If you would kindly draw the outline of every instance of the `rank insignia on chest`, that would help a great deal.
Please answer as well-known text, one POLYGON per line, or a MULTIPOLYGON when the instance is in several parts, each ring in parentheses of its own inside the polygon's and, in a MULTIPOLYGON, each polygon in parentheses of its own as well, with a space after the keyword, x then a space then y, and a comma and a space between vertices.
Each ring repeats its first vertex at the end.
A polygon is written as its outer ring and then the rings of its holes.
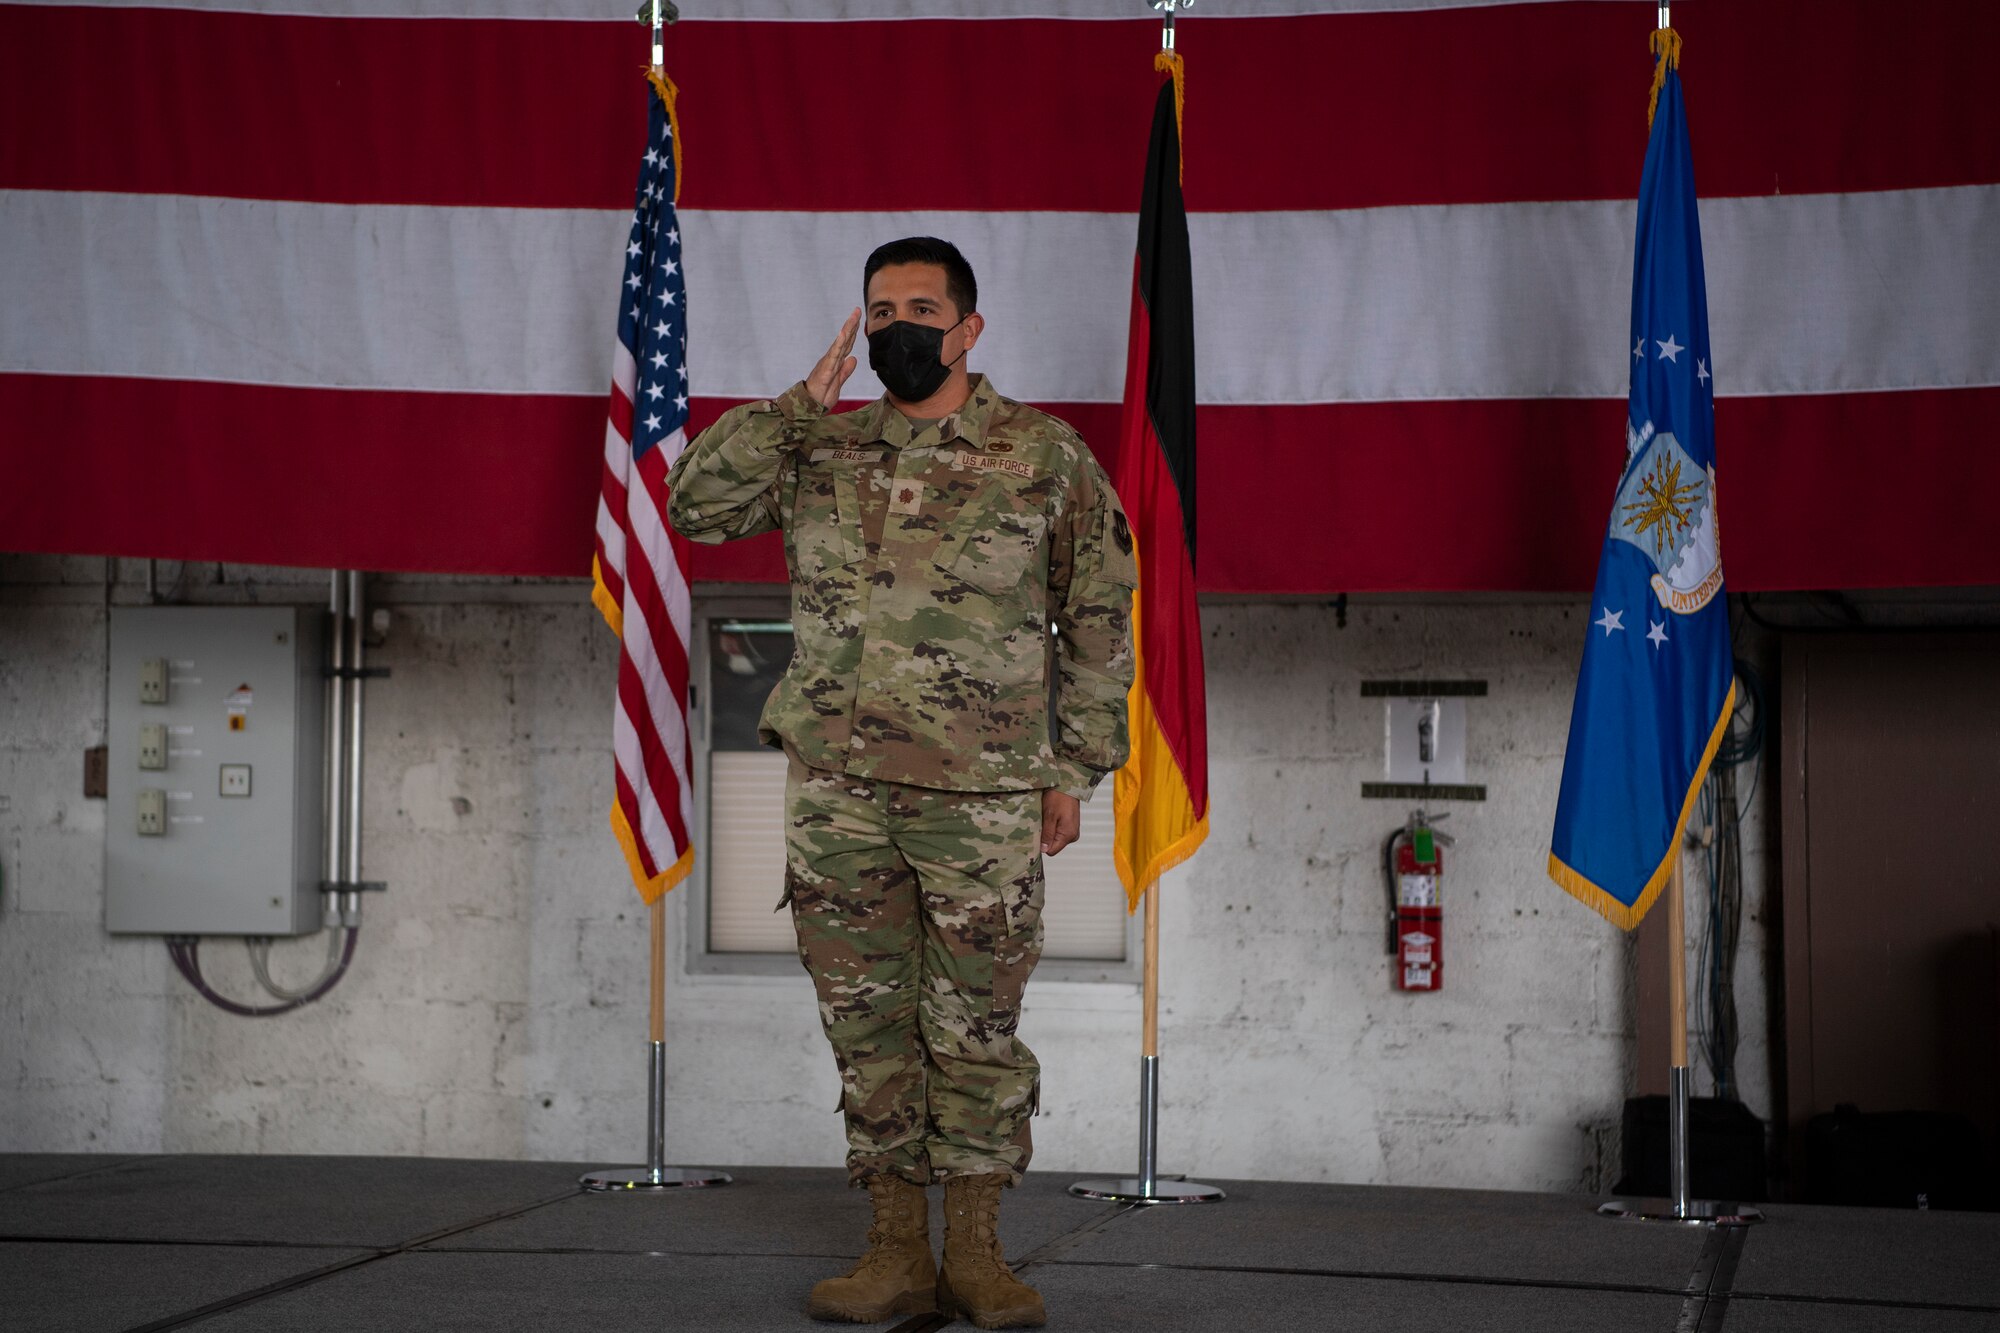
POLYGON ((892 485, 888 509, 890 513, 913 516, 921 512, 924 495, 923 484, 912 481, 897 481, 892 485))

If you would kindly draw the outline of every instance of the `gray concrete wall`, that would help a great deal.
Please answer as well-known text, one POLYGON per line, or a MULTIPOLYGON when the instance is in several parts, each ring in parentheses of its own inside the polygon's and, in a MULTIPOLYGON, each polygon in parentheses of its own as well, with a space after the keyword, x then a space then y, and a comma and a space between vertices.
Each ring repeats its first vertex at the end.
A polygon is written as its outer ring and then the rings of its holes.
MULTIPOLYGON (((103 803, 81 797, 82 750, 104 741, 107 604, 144 598, 141 563, 0 556, 0 1149, 406 1154, 636 1161, 644 1134, 647 920, 604 821, 612 794, 608 736, 616 647, 577 583, 396 577, 375 583, 394 623, 372 660, 395 674, 369 690, 365 873, 392 886, 371 901, 354 969, 323 1002, 274 1021, 230 1017, 192 994, 156 940, 107 936, 101 926, 103 803)), ((1616 1173, 1616 1119, 1635 1082, 1631 941, 1552 885, 1543 870, 1586 608, 1582 598, 1357 598, 1342 629, 1327 604, 1258 602, 1207 605, 1214 833, 1194 861, 1168 878, 1163 897, 1162 1168, 1208 1175, 1556 1190, 1606 1190, 1616 1173), (1405 995, 1391 988, 1378 847, 1406 807, 1359 797, 1382 767, 1382 703, 1359 697, 1361 679, 1420 675, 1486 678, 1492 693, 1470 703, 1469 771, 1490 799, 1450 806, 1444 993, 1405 995)), ((825 1165, 841 1159, 836 1083, 803 972, 764 976, 691 972, 682 946, 687 896, 676 891, 669 916, 670 1153, 676 1161, 825 1165)), ((1128 1170, 1134 1151, 1139 1002, 1136 985, 1037 980, 1021 1029, 1046 1065, 1037 1165, 1060 1172, 1128 1170)), ((1745 1100, 1770 1114, 1763 921, 1768 774, 1746 814, 1746 919, 1737 975, 1745 1100)), ((319 601, 324 578, 295 571, 164 565, 170 594, 205 602, 319 601)), ((257 995, 241 946, 216 939, 202 953, 218 988, 243 1000, 257 995)), ((322 946, 303 940, 274 947, 274 971, 295 984, 317 971, 322 946)))

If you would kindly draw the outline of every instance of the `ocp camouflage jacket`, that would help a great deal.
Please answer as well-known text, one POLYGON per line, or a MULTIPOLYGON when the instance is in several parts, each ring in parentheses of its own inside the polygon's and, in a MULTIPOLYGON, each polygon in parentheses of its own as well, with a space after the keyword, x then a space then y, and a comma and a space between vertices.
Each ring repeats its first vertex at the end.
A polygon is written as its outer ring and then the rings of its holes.
POLYGON ((863 409, 829 416, 800 383, 778 398, 735 407, 695 439, 670 471, 669 522, 693 541, 715 543, 781 529, 792 588, 793 659, 762 713, 759 735, 767 744, 785 744, 812 767, 945 790, 1063 789, 1080 798, 1127 758, 1127 700, 1134 669, 1129 617, 1136 574, 1129 526, 1108 479, 1076 432, 1056 418, 1000 396, 977 374, 959 411, 920 429, 883 399, 863 409))

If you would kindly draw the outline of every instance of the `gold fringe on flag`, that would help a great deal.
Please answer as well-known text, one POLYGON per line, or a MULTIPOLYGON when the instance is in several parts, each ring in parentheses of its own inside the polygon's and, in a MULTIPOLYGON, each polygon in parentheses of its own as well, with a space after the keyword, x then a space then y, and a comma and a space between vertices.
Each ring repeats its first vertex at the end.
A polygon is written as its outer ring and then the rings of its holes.
POLYGON ((604 581, 601 561, 593 554, 592 566, 593 580, 591 599, 615 635, 622 638, 623 631, 622 608, 613 596, 604 581))
MULTIPOLYGON (((1209 823, 1206 811, 1196 817, 1189 788, 1146 690, 1142 658, 1128 697, 1128 731, 1130 749, 1127 763, 1113 776, 1114 866, 1128 897, 1128 911, 1137 912, 1147 890, 1166 872, 1190 858, 1207 837, 1209 823)), ((1141 599, 1135 589, 1129 630, 1135 649, 1141 642, 1141 599)), ((1141 564, 1138 575, 1142 584, 1145 572, 1141 564)))
POLYGON ((669 117, 676 190, 673 202, 677 205, 681 184, 682 155, 681 144, 681 128, 678 120, 676 107, 678 92, 677 87, 660 67, 648 67, 646 75, 648 81, 661 97, 669 117))
POLYGON ((625 855, 637 891, 643 902, 650 905, 688 876, 693 866, 694 850, 692 843, 675 863, 649 878, 645 873, 636 835, 628 823, 625 813, 615 800, 610 812, 610 825, 625 855))
POLYGON ((1184 145, 1182 141, 1182 132, 1184 97, 1184 66, 1182 58, 1177 52, 1162 50, 1155 55, 1154 66, 1156 71, 1170 73, 1173 81, 1175 103, 1177 152, 1179 153, 1177 176, 1184 182, 1184 145))
POLYGON ((1688 822, 1717 751, 1728 730, 1736 699, 1736 689, 1733 681, 1685 795, 1675 827, 1663 857, 1634 902, 1629 907, 1551 852, 1546 873, 1562 888, 1623 930, 1635 929, 1668 884, 1680 855, 1688 822))
POLYGON ((1650 35, 1650 48, 1656 55, 1656 66, 1650 93, 1647 122, 1650 131, 1656 112, 1658 100, 1668 68, 1678 69, 1681 52, 1681 36, 1672 28, 1656 28, 1650 35))

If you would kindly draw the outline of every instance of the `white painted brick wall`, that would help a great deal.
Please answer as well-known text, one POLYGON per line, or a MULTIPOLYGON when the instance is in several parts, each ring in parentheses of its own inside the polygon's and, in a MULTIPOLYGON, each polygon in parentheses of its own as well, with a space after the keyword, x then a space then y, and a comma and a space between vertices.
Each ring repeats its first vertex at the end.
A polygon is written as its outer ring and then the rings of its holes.
MULTIPOLYGON (((605 822, 611 793, 608 735, 616 647, 577 583, 384 578, 374 594, 395 611, 390 640, 369 659, 395 675, 369 687, 365 873, 391 890, 371 899, 354 969, 328 999, 281 1020, 236 1019, 204 1003, 171 969, 159 942, 102 932, 102 803, 81 797, 82 749, 104 741, 105 562, 0 556, 0 1149, 408 1154, 637 1161, 645 1132, 646 920, 605 822)), ((1199 1175, 1562 1190, 1609 1188, 1621 1102, 1635 1084, 1630 941, 1551 885, 1542 871, 1584 621, 1580 598, 1357 600, 1342 630, 1325 604, 1235 603, 1207 607, 1214 833, 1194 862, 1170 876, 1163 896, 1162 1169, 1199 1175), (1406 807, 1359 797, 1360 782, 1381 776, 1382 702, 1359 697, 1362 678, 1418 675, 1486 678, 1492 694, 1469 703, 1469 772, 1491 799, 1449 807, 1444 993, 1408 996, 1390 988, 1379 845, 1406 807)), ((684 961, 685 894, 670 898, 669 1153, 678 1162, 829 1165, 842 1157, 836 1081, 803 971, 772 977, 689 973, 684 961)), ((1066 1173, 1129 1171, 1134 1153, 1139 1004, 1135 985, 1034 982, 1022 1030, 1046 1066, 1037 1165, 1066 1173)), ((1747 917, 1738 976, 1745 1099, 1769 1115, 1762 928, 1764 782, 1746 831, 1747 917)), ((200 566, 191 572, 197 601, 317 601, 322 582, 297 571, 200 566)), ((241 947, 217 939, 202 954, 217 987, 245 1001, 257 996, 241 947)), ((321 943, 279 943, 273 969, 295 984, 318 969, 321 943)), ((136 561, 110 596, 137 601, 136 561)))

